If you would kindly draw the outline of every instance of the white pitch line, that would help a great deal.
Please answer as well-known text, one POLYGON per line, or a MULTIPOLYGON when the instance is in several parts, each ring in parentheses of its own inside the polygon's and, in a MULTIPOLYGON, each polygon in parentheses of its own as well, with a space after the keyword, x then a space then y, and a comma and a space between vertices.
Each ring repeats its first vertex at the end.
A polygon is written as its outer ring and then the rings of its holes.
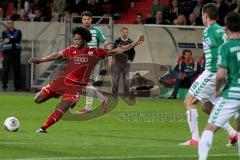
MULTIPOLYGON (((7 159, 0 159, 1 160, 94 160, 105 159, 103 160, 112 159, 135 159, 152 158, 195 158, 199 156, 195 155, 146 155, 140 156, 141 155, 137 156, 102 156, 96 157, 98 156, 92 157, 54 157, 36 158, 25 158, 7 159)), ((208 156, 211 157, 236 157, 239 155, 237 154, 212 154, 208 156)))
MULTIPOLYGON (((107 147, 115 147, 113 146, 120 147, 135 147, 133 148, 139 147, 143 147, 141 148, 148 147, 170 147, 180 148, 178 147, 185 148, 189 146, 185 146, 176 144, 148 144, 144 145, 134 144, 130 145, 132 144, 97 144, 99 145, 94 144, 90 144, 76 143, 72 142, 64 143, 55 143, 57 142, 51 143, 47 143, 39 142, 35 143, 21 142, 0 142, 0 145, 40 145, 38 144, 45 145, 56 145, 73 146, 71 145, 78 146, 87 146, 102 147, 100 146, 107 147)), ((222 146, 213 146, 213 148, 228 148, 224 145, 222 146)))

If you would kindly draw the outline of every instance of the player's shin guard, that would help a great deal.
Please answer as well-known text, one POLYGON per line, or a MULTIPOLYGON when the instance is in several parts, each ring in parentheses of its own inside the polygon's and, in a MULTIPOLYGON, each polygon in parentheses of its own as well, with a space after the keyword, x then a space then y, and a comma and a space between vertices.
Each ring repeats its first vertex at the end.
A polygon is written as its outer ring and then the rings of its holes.
POLYGON ((199 136, 198 123, 198 116, 197 109, 191 109, 186 112, 187 116, 187 119, 190 130, 192 134, 192 139, 197 141, 199 140, 199 136))
POLYGON ((210 150, 212 144, 213 136, 213 132, 208 130, 205 130, 202 135, 198 148, 198 150, 199 160, 207 160, 209 150, 210 150))
POLYGON ((55 123, 63 116, 64 112, 60 109, 56 109, 45 122, 40 128, 45 129, 46 129, 55 123))

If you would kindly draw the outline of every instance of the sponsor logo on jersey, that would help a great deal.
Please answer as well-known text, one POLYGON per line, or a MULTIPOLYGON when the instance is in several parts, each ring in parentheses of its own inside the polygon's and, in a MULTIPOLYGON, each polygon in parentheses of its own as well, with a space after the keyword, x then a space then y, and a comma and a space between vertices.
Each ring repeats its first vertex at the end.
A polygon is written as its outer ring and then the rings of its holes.
POLYGON ((74 60, 75 64, 85 63, 88 62, 88 58, 86 57, 74 57, 74 60))

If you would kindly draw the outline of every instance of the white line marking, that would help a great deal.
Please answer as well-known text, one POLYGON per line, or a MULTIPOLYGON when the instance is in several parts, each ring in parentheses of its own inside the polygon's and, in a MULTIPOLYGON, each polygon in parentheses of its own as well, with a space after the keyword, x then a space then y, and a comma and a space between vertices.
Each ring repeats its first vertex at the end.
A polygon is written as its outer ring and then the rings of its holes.
MULTIPOLYGON (((141 155, 137 156, 102 156, 96 157, 98 156, 92 157, 54 157, 36 158, 25 158, 7 159, 0 159, 1 160, 94 160, 105 159, 103 160, 112 159, 136 159, 153 158, 195 158, 199 156, 195 155, 144 155, 140 156, 141 155)), ((208 156, 211 157, 236 157, 239 155, 237 154, 212 154, 208 156)))
MULTIPOLYGON (((55 143, 39 142, 35 143, 23 142, 6 142, 2 141, 4 142, 0 142, 0 145, 55 145, 74 146, 95 146, 97 145, 95 144, 82 143, 72 142, 65 143, 57 142, 59 143, 53 142, 55 143)), ((137 145, 138 149, 140 147, 144 148, 145 147, 166 147, 185 148, 190 146, 183 146, 176 144, 148 144, 144 145, 132 144, 133 145, 129 144, 99 144, 96 146, 100 147, 115 147, 113 146, 120 147, 134 147, 134 149, 137 145)), ((228 148, 225 145, 221 146, 217 145, 219 146, 214 146, 211 148, 228 148)), ((233 147, 234 149, 234 146, 233 147)))

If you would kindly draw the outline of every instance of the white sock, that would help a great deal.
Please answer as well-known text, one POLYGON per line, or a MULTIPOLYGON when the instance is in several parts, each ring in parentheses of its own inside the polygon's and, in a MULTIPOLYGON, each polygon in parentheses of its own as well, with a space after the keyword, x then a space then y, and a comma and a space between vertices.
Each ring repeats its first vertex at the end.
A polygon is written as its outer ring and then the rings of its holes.
POLYGON ((104 101, 108 98, 106 97, 99 91, 95 88, 94 93, 94 97, 101 100, 102 103, 104 101))
POLYGON ((198 116, 197 109, 191 109, 186 112, 187 114, 187 119, 190 130, 192 134, 192 139, 196 140, 197 141, 199 140, 199 136, 198 123, 198 116))
MULTIPOLYGON (((240 138, 239 137, 237 143, 238 143, 238 153, 240 157, 240 138)), ((238 132, 238 138, 239 136, 240 137, 240 132, 238 132)))
POLYGON ((228 132, 229 136, 233 136, 237 133, 236 130, 235 131, 229 123, 226 123, 222 128, 226 131, 228 132))
POLYGON ((208 153, 211 147, 213 138, 213 132, 209 130, 205 130, 203 133, 199 143, 198 150, 199 160, 207 160, 208 153))
POLYGON ((90 110, 91 110, 93 102, 94 91, 93 86, 87 86, 86 89, 86 104, 85 109, 90 110))
POLYGON ((93 99, 93 97, 101 100, 101 102, 106 101, 107 99, 105 96, 94 87, 93 86, 90 86, 86 87, 86 95, 87 93, 86 100, 86 105, 85 109, 90 110, 92 109, 93 99))

